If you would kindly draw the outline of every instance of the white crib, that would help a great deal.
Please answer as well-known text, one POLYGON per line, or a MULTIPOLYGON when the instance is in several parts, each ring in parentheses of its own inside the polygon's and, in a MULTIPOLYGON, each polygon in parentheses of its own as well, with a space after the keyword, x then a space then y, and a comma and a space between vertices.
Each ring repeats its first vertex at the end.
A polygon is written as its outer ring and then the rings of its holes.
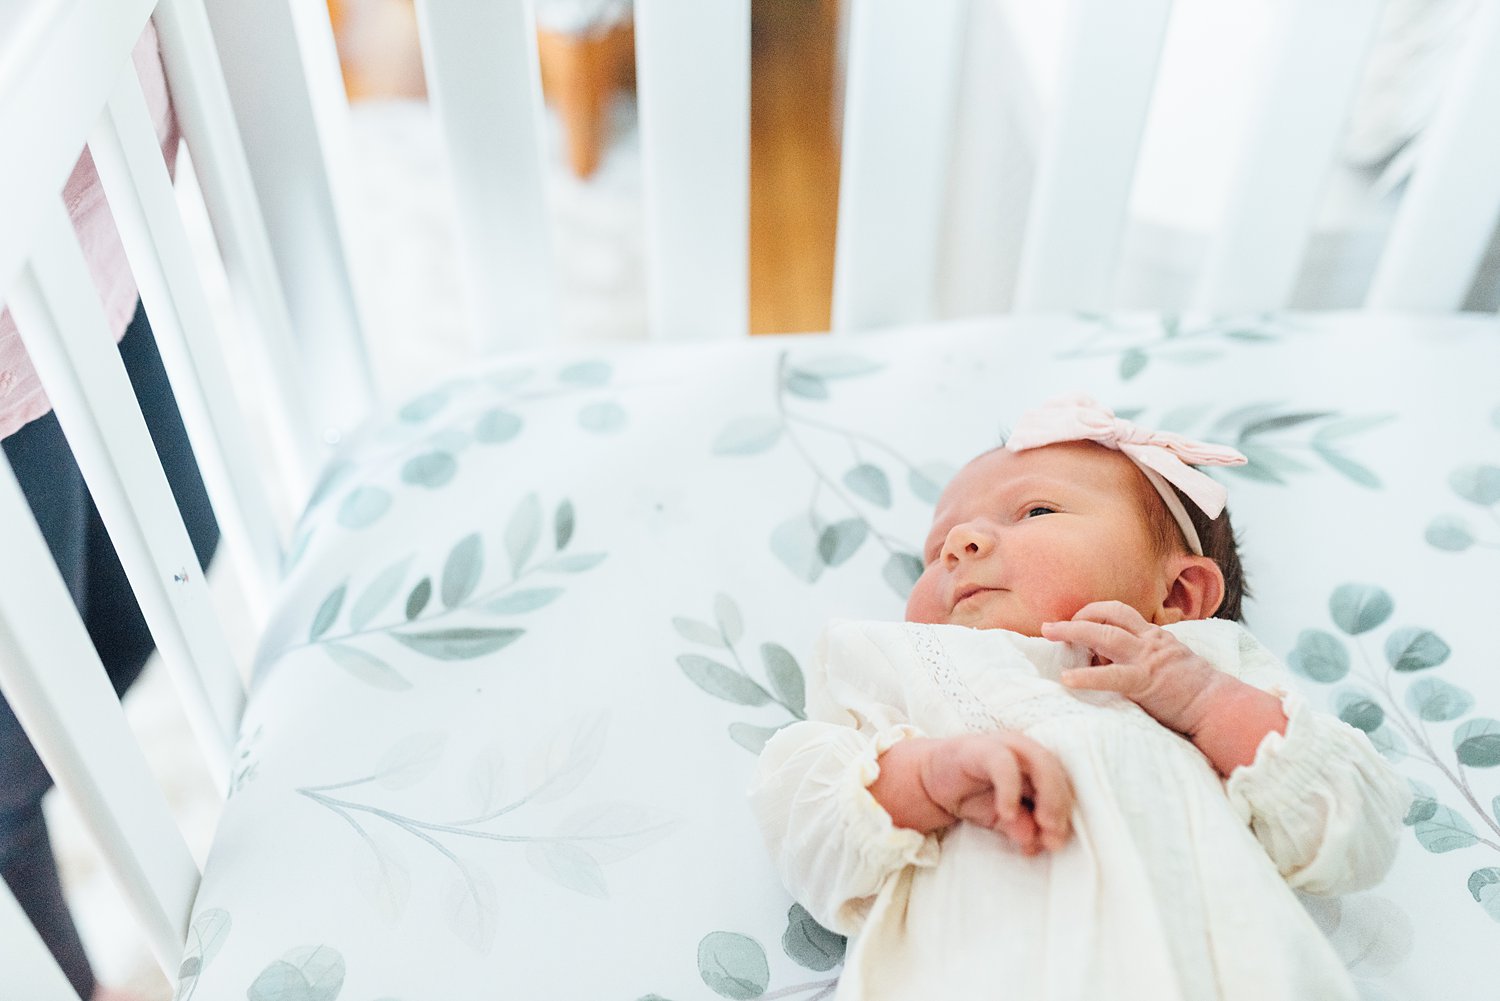
MULTIPOLYGON (((401 628, 422 618, 436 588, 446 614, 464 609, 485 573, 484 527, 454 542, 446 525, 498 505, 494 533, 518 581, 550 529, 553 573, 581 575, 604 557, 565 551, 586 516, 661 545, 693 585, 640 610, 666 639, 631 638, 675 667, 660 684, 740 706, 795 708, 796 655, 827 614, 894 615, 906 564, 884 511, 914 527, 943 474, 1024 402, 1085 380, 1164 411, 1164 423, 1217 422, 1255 458, 1246 504, 1289 561, 1333 530, 1296 516, 1267 486, 1320 472, 1315 495, 1425 574, 1486 543, 1480 531, 1436 508, 1432 480, 1495 513, 1498 442, 1473 443, 1500 427, 1494 317, 1441 315, 1460 308, 1500 216, 1500 142, 1488 111, 1500 102, 1500 4, 1479 13, 1398 212, 1362 314, 1285 315, 1324 179, 1381 10, 1378 0, 1276 4, 1278 56, 1242 140, 1241 168, 1194 297, 1202 317, 1107 315, 1130 187, 1172 3, 1073 0, 1054 113, 1045 126, 1014 288, 1015 316, 933 325, 969 0, 895 4, 851 0, 832 340, 747 339, 749 3, 636 0, 651 346, 596 354, 548 347, 558 316, 531 4, 417 0, 430 90, 449 165, 476 354, 487 359, 382 422, 361 343, 361 308, 345 242, 348 125, 325 10, 307 0, 35 0, 0 18, 0 298, 12 311, 118 549, 215 777, 237 796, 263 741, 304 739, 314 723, 287 709, 356 679, 358 699, 413 688, 411 671, 385 653, 323 639, 351 603, 349 637, 394 601, 426 554, 435 568, 410 591, 401 628), (267 637, 254 671, 262 710, 242 722, 251 665, 234 663, 105 325, 57 193, 85 140, 94 154, 253 616, 267 637), (173 98, 261 381, 232 375, 128 56, 148 17, 158 28, 173 98), (712 562, 680 555, 706 507, 754 520, 740 496, 770 504, 792 475, 790 459, 753 478, 741 466, 706 465, 699 480, 659 463, 653 447, 706 421, 704 461, 797 453, 814 472, 832 467, 834 444, 858 457, 843 479, 817 472, 805 522, 771 519, 712 562), (516 460, 476 478, 419 460, 442 451, 425 421, 444 413, 452 452, 511 442, 522 420, 542 426, 555 415, 503 395, 544 369, 555 382, 528 400, 592 392, 568 436, 516 446, 516 460), (719 645, 737 659, 747 593, 784 618, 783 641, 762 643, 767 685, 672 643, 719 645), (1413 465, 1393 481, 1350 456, 1351 438, 1396 417, 1413 465), (931 453, 946 407, 972 407, 1004 388, 1006 407, 931 453), (1409 504, 1434 512, 1422 543, 1383 539, 1374 520, 1409 504), (794 408, 833 397, 847 408, 839 442, 821 444, 794 408), (379 547, 411 535, 419 510, 437 549, 390 561, 379 547), (822 575, 858 564, 872 571, 842 596, 811 590, 822 575), (1169 366, 1239 382, 1199 402, 1169 366), (272 396, 266 428, 245 427, 243 386, 272 396), (397 460, 413 501, 361 480, 397 460), (1315 427, 1306 455, 1257 436, 1315 427), (628 456, 598 444, 625 428, 652 434, 628 456), (772 415, 743 415, 762 383, 776 386, 772 415), (835 520, 816 510, 832 496, 856 515, 835 520), (342 672, 329 681, 309 658, 326 654, 342 672), (1360 506, 1372 480, 1388 489, 1379 506, 1360 506), (673 403, 628 394, 659 383, 673 403), (290 694, 291 662, 311 688, 290 694), (538 494, 560 497, 547 524, 538 494), (561 448, 598 475, 556 461, 561 448), (1337 386, 1317 375, 1349 365, 1337 386), (294 530, 283 512, 309 507, 294 530), (508 485, 524 469, 534 490, 508 485), (439 494, 455 476, 468 492, 439 494)), ((411 991, 379 979, 436 947, 410 930, 412 869, 354 820, 305 774, 296 793, 359 831, 379 867, 390 928, 351 917, 342 951, 298 937, 209 981, 235 899, 237 930, 299 923, 243 896, 256 871, 248 806, 215 844, 215 894, 200 897, 200 874, 150 777, 8 468, 0 474, 0 682, 61 788, 80 805, 179 997, 335 998, 411 991), (410 943, 414 953, 352 969, 359 943, 410 943)), ((686 980, 611 956, 617 980, 557 953, 549 997, 703 986, 725 997, 827 996, 831 979, 789 986, 726 920, 700 940, 686 980)), ((440 849, 468 883, 448 912, 477 958, 461 972, 419 981, 443 997, 474 990, 498 940, 512 961, 546 952, 525 934, 556 919, 588 941, 657 934, 632 910, 628 930, 546 902, 527 922, 497 917, 493 873, 440 849)), ((1391 902, 1319 906, 1330 934, 1356 935, 1369 996, 1442 996, 1476 965, 1464 957, 1440 984, 1430 935, 1382 967, 1391 902)), ((1403 729, 1388 679, 1371 739, 1413 760, 1422 748, 1487 823, 1463 767, 1492 767, 1488 717, 1458 723, 1454 769, 1438 762, 1426 725, 1454 722, 1433 685, 1406 696, 1422 723, 1403 729)), ((0 894, 0 999, 64 998, 68 988, 8 896, 0 894)), ((1477 868, 1466 883, 1477 909, 1423 894, 1427 856, 1416 856, 1399 900, 1417 918, 1466 911, 1453 951, 1484 940, 1500 869, 1477 868)), ((484 664, 525 630, 471 625, 391 637, 432 660, 484 664)), ((1417 841, 1434 854, 1489 844, 1470 818, 1418 788, 1417 841)), ((1424 595, 1411 605, 1442 622, 1444 655, 1397 630, 1392 671, 1428 668, 1483 637, 1424 595)), ((699 892, 745 896, 742 911, 786 909, 739 832, 743 876, 703 871, 699 892)), ((1312 682, 1329 682, 1341 655, 1287 617, 1266 627, 1312 682)), ((543 847, 531 867, 585 899, 605 892, 601 863, 543 847)), ((825 931, 792 912, 783 945, 792 964, 826 973, 842 953, 825 931)), ((1331 617, 1350 641, 1386 623, 1378 595, 1338 585, 1331 617)), ((597 764, 604 726, 584 721, 567 732, 552 790, 597 764)), ((703 819, 635 805, 633 814, 596 807, 589 824, 631 818, 659 831, 620 859, 703 819)), ((378 758, 395 774, 427 773, 445 746, 412 733, 378 758)), ((529 747, 556 729, 570 689, 539 681, 523 691, 551 729, 515 724, 529 747)), ((1315 608, 1341 576, 1285 574, 1263 566, 1266 577, 1315 608)), ((371 710, 369 730, 396 727, 405 712, 467 718, 461 700, 440 710, 371 710)), ((551 587, 494 595, 505 615, 563 594, 551 587)), ((1355 580, 1378 576, 1380 562, 1338 536, 1355 580)), ((267 757, 257 797, 289 758, 314 759, 317 742, 267 757)), ((741 749, 764 740, 766 728, 735 721, 728 732, 741 749)), ((713 784, 712 753, 677 779, 713 784)), ((666 754, 643 722, 632 746, 666 754)), ((645 803, 653 789, 611 776, 645 803)), ((607 566, 630 565, 625 541, 607 566)))

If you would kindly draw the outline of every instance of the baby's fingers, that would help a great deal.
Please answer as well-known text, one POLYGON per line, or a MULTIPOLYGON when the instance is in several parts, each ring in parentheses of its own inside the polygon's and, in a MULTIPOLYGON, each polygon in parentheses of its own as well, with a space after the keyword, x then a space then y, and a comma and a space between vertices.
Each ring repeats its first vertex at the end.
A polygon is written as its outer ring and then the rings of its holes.
POLYGON ((1067 669, 1061 673, 1061 683, 1070 688, 1128 693, 1135 689, 1139 681, 1138 672, 1133 665, 1114 663, 1106 665, 1067 669))
POLYGON ((1011 745, 1032 788, 1033 813, 1045 847, 1050 850, 1058 850, 1066 841, 1070 832, 1074 798, 1070 781, 1059 759, 1050 751, 1028 738, 1015 733, 1011 739, 1011 745))
POLYGON ((1018 811, 1011 820, 999 819, 993 828, 1008 838, 1026 855, 1036 855, 1047 845, 1032 813, 1024 808, 1018 811))
POLYGON ((1140 640, 1138 636, 1116 625, 1080 620, 1043 623, 1041 631, 1044 638, 1055 641, 1073 644, 1084 647, 1108 661, 1121 662, 1135 660, 1140 648, 1140 640))

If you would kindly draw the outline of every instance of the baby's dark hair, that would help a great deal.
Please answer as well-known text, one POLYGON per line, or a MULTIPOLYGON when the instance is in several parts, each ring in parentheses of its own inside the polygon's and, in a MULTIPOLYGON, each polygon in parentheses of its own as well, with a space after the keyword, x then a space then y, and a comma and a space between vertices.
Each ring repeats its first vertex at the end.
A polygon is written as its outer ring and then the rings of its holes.
MULTIPOLYGON (((1238 546, 1227 506, 1217 518, 1210 518, 1191 500, 1174 486, 1172 488, 1185 508, 1202 544, 1204 555, 1214 560, 1224 576, 1225 592, 1223 600, 1212 617, 1243 622, 1243 601, 1251 595, 1239 554, 1238 546)), ((1165 504, 1148 489, 1156 503, 1148 504, 1153 542, 1161 553, 1181 552, 1186 546, 1181 530, 1165 504)))

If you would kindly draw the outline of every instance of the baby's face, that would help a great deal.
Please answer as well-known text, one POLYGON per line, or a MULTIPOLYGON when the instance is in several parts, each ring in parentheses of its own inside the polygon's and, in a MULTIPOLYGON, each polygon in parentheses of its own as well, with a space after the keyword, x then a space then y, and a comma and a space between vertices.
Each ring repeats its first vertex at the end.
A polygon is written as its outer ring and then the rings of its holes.
POLYGON ((1014 453, 1001 449, 981 455, 959 472, 940 496, 924 551, 925 569, 910 596, 906 617, 913 622, 960 624, 978 628, 1001 628, 1040 637, 1042 623, 1067 620, 1089 602, 1114 599, 1127 603, 1155 622, 1171 584, 1167 558, 1153 547, 1145 505, 1161 502, 1142 473, 1122 453, 1091 443, 1068 443, 1014 453))

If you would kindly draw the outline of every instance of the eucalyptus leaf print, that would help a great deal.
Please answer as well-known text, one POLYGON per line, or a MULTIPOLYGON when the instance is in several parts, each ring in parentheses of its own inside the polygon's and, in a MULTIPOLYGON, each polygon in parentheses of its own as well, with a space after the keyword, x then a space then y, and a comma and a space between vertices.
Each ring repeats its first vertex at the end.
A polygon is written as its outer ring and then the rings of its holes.
POLYGON ((559 552, 566 548, 572 537, 575 523, 574 507, 570 501, 565 499, 557 505, 553 519, 554 541, 555 549, 559 552))
POLYGON ((1462 552, 1471 548, 1500 549, 1500 499, 1500 466, 1482 463, 1463 466, 1453 470, 1448 479, 1448 486, 1457 497, 1478 509, 1482 517, 1478 529, 1466 517, 1449 514, 1438 515, 1430 521, 1425 531, 1425 539, 1433 547, 1443 551, 1462 552))
POLYGON ((743 722, 732 722, 727 730, 732 741, 757 755, 779 728, 794 720, 805 719, 806 684, 803 670, 793 654, 782 645, 768 640, 759 646, 759 665, 764 682, 752 675, 739 648, 746 632, 740 607, 728 594, 718 593, 713 600, 715 624, 690 616, 675 616, 670 621, 677 635, 696 645, 712 648, 713 656, 694 651, 681 654, 675 659, 684 676, 703 692, 721 701, 750 709, 775 705, 791 719, 781 719, 773 726, 743 722))
POLYGON ((1353 456, 1364 436, 1381 429, 1396 418, 1390 413, 1346 415, 1334 410, 1289 408, 1278 401, 1260 401, 1231 408, 1215 417, 1211 406, 1197 404, 1173 408, 1156 424, 1177 432, 1235 447, 1247 457, 1246 465, 1218 467, 1214 471, 1271 485, 1285 485, 1295 477, 1313 474, 1324 468, 1365 489, 1380 489, 1383 484, 1378 474, 1353 456))
POLYGON ((392 500, 390 493, 380 487, 369 486, 358 488, 350 493, 340 505, 337 519, 340 524, 349 529, 362 529, 375 523, 389 510, 392 500))
POLYGON ((883 508, 891 507, 892 496, 889 478, 881 467, 869 462, 862 462, 846 472, 843 478, 845 485, 853 492, 865 500, 883 508))
POLYGON ((349 619, 350 627, 356 631, 363 629, 385 608, 396 595, 404 581, 414 558, 412 554, 384 569, 364 590, 351 608, 349 619))
POLYGON ((534 580, 538 575, 581 574, 598 565, 607 554, 564 552, 576 533, 577 513, 570 499, 556 505, 545 541, 541 499, 534 493, 524 496, 509 517, 504 534, 504 569, 509 579, 497 579, 483 534, 471 531, 450 545, 437 566, 419 567, 423 554, 409 554, 385 567, 366 583, 342 582, 324 597, 314 614, 304 645, 323 649, 335 665, 366 685, 394 692, 412 688, 409 662, 374 645, 375 640, 389 641, 406 650, 437 661, 472 661, 501 651, 524 636, 527 630, 514 620, 549 607, 565 593, 565 588, 551 581, 534 580), (348 609, 345 629, 337 628, 351 592, 358 595, 348 609), (474 620, 485 615, 505 618, 501 625, 474 620))
POLYGON ((394 691, 408 690, 412 687, 411 682, 384 659, 357 647, 330 641, 322 647, 335 664, 360 681, 373 687, 394 691))
POLYGON ((336 620, 341 609, 347 587, 347 582, 338 586, 323 600, 314 616, 309 632, 309 639, 315 641, 325 634, 331 627, 336 620))
POLYGON ((345 964, 342 955, 336 950, 324 944, 295 949, 268 965, 251 984, 247 992, 247 1001, 334 1001, 340 994, 345 978, 345 964))
POLYGON ((535 493, 525 497, 510 519, 505 532, 505 542, 512 575, 518 575, 535 550, 541 536, 541 508, 535 493))
POLYGON ((1308 629, 1299 634, 1295 649, 1288 655, 1288 663, 1293 671, 1320 683, 1328 683, 1340 680, 1349 672, 1350 664, 1347 649, 1342 641, 1324 630, 1308 629))
POLYGON ((1281 329, 1289 321, 1283 317, 1265 316, 1248 321, 1244 318, 1217 317, 1191 325, 1179 315, 1168 313, 1146 319, 1081 312, 1078 317, 1094 327, 1081 345, 1060 353, 1059 358, 1115 358, 1115 372, 1122 382, 1132 381, 1154 362, 1196 366, 1222 358, 1226 352, 1239 346, 1262 346, 1282 340, 1281 329))
POLYGON ((496 407, 483 412, 474 426, 474 439, 488 445, 501 444, 515 438, 520 432, 524 423, 521 417, 504 408, 496 407))
MULTIPOLYGON (((700 978, 717 996, 734 999, 789 999, 793 1001, 823 1001, 833 995, 838 983, 837 977, 773 987, 767 952, 755 938, 735 932, 715 931, 704 936, 698 944, 697 961, 700 978)), ((817 924, 800 905, 794 904, 789 912, 781 944, 786 955, 803 968, 817 972, 826 972, 843 963, 845 940, 817 924)), ((661 995, 651 994, 640 1000, 660 999, 661 995)))
POLYGON ((447 451, 435 450, 415 456, 407 461, 403 466, 400 475, 403 482, 432 489, 437 489, 447 485, 457 474, 457 462, 453 455, 447 451))
POLYGON ((441 387, 409 401, 398 410, 397 415, 401 421, 412 424, 418 424, 434 416, 446 406, 450 397, 450 391, 445 387, 441 387))
POLYGON ((912 579, 906 571, 917 547, 884 530, 881 523, 894 507, 897 485, 904 485, 921 505, 932 505, 953 471, 939 462, 915 462, 869 432, 834 422, 813 411, 834 397, 837 382, 881 371, 879 364, 852 354, 800 355, 782 351, 776 368, 776 415, 739 416, 729 421, 712 441, 712 454, 728 457, 759 456, 786 442, 807 466, 812 478, 808 502, 773 528, 767 541, 773 556, 797 578, 809 584, 818 582, 826 570, 847 565, 860 551, 874 547, 884 552, 882 579, 903 599, 908 595, 912 579), (849 453, 847 464, 831 469, 808 445, 815 438, 835 442, 849 453))
MULTIPOLYGON (((1477 703, 1473 693, 1439 676, 1454 654, 1450 646, 1436 631, 1417 625, 1392 625, 1398 608, 1392 594, 1376 584, 1352 582, 1337 586, 1330 595, 1328 614, 1336 630, 1308 629, 1301 633, 1287 660, 1295 672, 1317 683, 1350 682, 1332 694, 1334 710, 1343 721, 1365 732, 1378 752, 1401 765, 1410 762, 1432 770, 1443 781, 1440 787, 1408 774, 1412 795, 1404 820, 1420 846, 1428 852, 1443 854, 1481 847, 1500 855, 1500 802, 1500 796, 1493 796, 1489 810, 1482 805, 1476 781, 1497 782, 1490 770, 1500 766, 1500 719, 1471 715, 1477 703)), ((1498 919, 1494 893, 1482 875, 1469 889, 1488 914, 1498 919)))
POLYGON ((699 944, 698 963, 701 977, 706 985, 723 997, 745 1001, 758 998, 765 993, 770 981, 769 965, 764 949, 751 937, 731 932, 714 932, 704 937, 699 944))
POLYGON ((228 798, 232 798, 255 780, 259 765, 259 744, 264 732, 263 726, 257 726, 252 730, 242 732, 235 746, 228 793, 228 798))
POLYGON ((612 375, 612 367, 606 362, 599 360, 592 360, 569 364, 558 373, 558 381, 584 387, 599 387, 608 383, 612 375))
POLYGON ((628 421, 624 408, 614 401, 602 401, 585 405, 580 411, 578 417, 579 424, 583 429, 598 434, 608 434, 622 430, 628 421))
POLYGON ((794 903, 789 910, 787 917, 787 927, 782 939, 782 946, 787 955, 804 967, 819 972, 826 972, 843 963, 847 942, 845 938, 823 927, 799 904, 794 903))
POLYGON ((747 417, 731 420, 714 440, 713 451, 715 455, 753 455, 770 449, 780 440, 783 430, 782 422, 776 418, 766 417, 747 417))
POLYGON ((441 578, 440 593, 443 606, 449 609, 460 607, 476 588, 483 570, 483 544, 478 532, 465 537, 454 545, 445 561, 441 578))
POLYGON ((520 638, 525 630, 510 628, 451 627, 440 629, 404 632, 392 630, 389 635, 408 648, 431 658, 442 660, 467 660, 485 656, 499 650, 520 638))
POLYGON ((613 367, 603 360, 585 360, 562 365, 551 381, 539 378, 540 372, 527 368, 506 369, 469 379, 452 379, 404 403, 395 413, 396 421, 374 433, 380 449, 364 448, 359 465, 343 460, 330 466, 309 499, 302 521, 341 493, 356 472, 388 482, 362 482, 339 499, 335 520, 346 529, 359 530, 375 524, 392 508, 395 493, 405 488, 440 490, 455 481, 467 450, 489 452, 512 442, 528 427, 528 406, 561 398, 582 398, 577 414, 580 427, 598 434, 616 433, 628 424, 628 414, 619 400, 597 400, 600 389, 612 388, 613 367))
POLYGON ((1484 867, 1473 872, 1467 881, 1468 889, 1475 902, 1479 904, 1492 919, 1500 922, 1500 869, 1493 867, 1484 867))
POLYGON ((177 983, 172 1001, 191 1001, 195 995, 199 980, 204 970, 214 959, 231 931, 232 925, 230 914, 226 910, 211 907, 196 914, 191 922, 177 973, 177 983))
POLYGON ((482 748, 468 765, 469 789, 458 798, 469 808, 453 807, 440 819, 430 819, 400 805, 400 796, 414 790, 429 812, 434 786, 441 790, 448 736, 440 731, 413 733, 393 743, 369 772, 354 779, 297 789, 299 794, 336 816, 358 838, 366 853, 365 880, 389 920, 398 920, 412 889, 404 852, 428 850, 447 861, 450 880, 444 896, 451 929, 478 953, 487 953, 494 943, 499 898, 485 859, 492 853, 518 850, 535 872, 565 890, 597 898, 609 896, 606 868, 660 843, 680 825, 678 820, 654 807, 619 800, 578 804, 558 822, 545 822, 535 807, 575 796, 602 756, 607 736, 606 717, 570 721, 538 744, 532 751, 526 784, 507 793, 506 756, 496 745, 482 748), (397 843, 385 840, 386 832, 406 836, 397 843))

